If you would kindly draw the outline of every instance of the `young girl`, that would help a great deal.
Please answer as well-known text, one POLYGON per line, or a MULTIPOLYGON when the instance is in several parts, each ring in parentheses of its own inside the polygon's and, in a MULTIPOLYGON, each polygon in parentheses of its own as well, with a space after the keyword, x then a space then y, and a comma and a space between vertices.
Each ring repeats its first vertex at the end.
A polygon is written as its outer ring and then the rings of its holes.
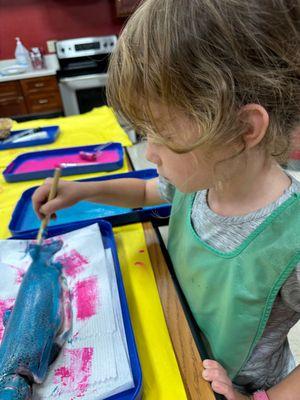
POLYGON ((213 390, 224 395, 229 400, 248 399, 295 400, 300 398, 300 369, 296 367, 287 339, 288 332, 300 317, 300 184, 279 167, 287 158, 291 133, 299 123, 300 83, 300 4, 297 0, 145 0, 129 21, 121 35, 110 65, 108 93, 111 105, 140 131, 147 135, 147 158, 158 166, 159 179, 146 182, 133 179, 96 183, 61 182, 56 199, 47 202, 51 180, 47 180, 33 195, 33 204, 39 216, 49 215, 82 199, 133 207, 160 203, 166 201, 172 201, 168 248, 180 284, 196 321, 208 340, 214 360, 205 360, 203 377, 212 383, 213 390))

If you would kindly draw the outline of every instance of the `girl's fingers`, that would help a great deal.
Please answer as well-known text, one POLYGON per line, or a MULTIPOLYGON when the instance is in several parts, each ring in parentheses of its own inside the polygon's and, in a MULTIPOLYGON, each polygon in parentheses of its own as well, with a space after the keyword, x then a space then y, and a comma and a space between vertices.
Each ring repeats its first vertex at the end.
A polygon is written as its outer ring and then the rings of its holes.
POLYGON ((226 375, 227 374, 225 370, 221 365, 220 363, 214 360, 210 359, 205 359, 203 362, 204 369, 205 368, 209 369, 210 368, 219 368, 225 371, 226 375))
POLYGON ((207 359, 203 361, 203 365, 205 369, 205 371, 204 369, 205 374, 209 374, 214 378, 210 380, 217 379, 222 377, 226 377, 227 382, 231 382, 230 378, 228 376, 227 372, 221 365, 221 364, 214 360, 207 359))
POLYGON ((46 185, 44 185, 40 187, 33 193, 32 198, 32 200, 33 208, 40 218, 43 217, 43 216, 40 210, 41 206, 47 201, 50 189, 50 186, 46 185))
POLYGON ((213 391, 224 396, 228 400, 237 400, 237 398, 234 389, 226 384, 218 381, 213 381, 211 384, 213 391))
POLYGON ((203 365, 205 369, 202 374, 204 379, 211 382, 212 389, 217 393, 221 394, 226 397, 227 400, 236 400, 235 392, 232 386, 232 383, 225 369, 217 362, 213 360, 204 360, 203 365))
POLYGON ((211 382, 212 389, 216 392, 224 396, 228 400, 237 400, 241 398, 233 387, 232 382, 227 373, 227 372, 217 361, 208 359, 203 361, 204 370, 202 374, 204 379, 211 382))
POLYGON ((52 215, 51 213, 51 218, 52 220, 56 220, 57 218, 57 216, 54 212, 52 215))
POLYGON ((48 215, 50 216, 54 213, 61 208, 62 208, 63 204, 62 200, 59 196, 49 201, 45 204, 41 206, 39 212, 47 216, 48 215))
POLYGON ((217 381, 223 383, 227 385, 231 385, 231 381, 229 377, 227 375, 225 371, 223 371, 218 368, 210 368, 212 369, 208 369, 204 370, 202 374, 204 379, 210 381, 210 382, 217 381))

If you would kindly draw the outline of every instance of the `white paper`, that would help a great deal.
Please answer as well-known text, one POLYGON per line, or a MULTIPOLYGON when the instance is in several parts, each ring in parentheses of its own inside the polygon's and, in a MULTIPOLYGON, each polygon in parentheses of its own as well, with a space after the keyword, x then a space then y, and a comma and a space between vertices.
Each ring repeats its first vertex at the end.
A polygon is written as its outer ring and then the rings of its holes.
MULTIPOLYGON (((110 249, 104 249, 99 227, 95 224, 60 236, 64 244, 62 248, 54 257, 55 261, 60 261, 65 267, 63 271, 72 295, 73 324, 72 331, 58 358, 50 367, 46 381, 41 385, 34 385, 34 400, 55 399, 67 400, 79 398, 86 400, 101 400, 134 386, 130 364, 121 308, 112 255, 110 249)), ((8 241, 0 241, 0 266, 1 270, 0 291, 0 313, 6 306, 11 306, 15 297, 23 275, 32 261, 26 250, 28 245, 28 241, 8 241)), ((2 326, 0 320, 0 335, 2 326)))

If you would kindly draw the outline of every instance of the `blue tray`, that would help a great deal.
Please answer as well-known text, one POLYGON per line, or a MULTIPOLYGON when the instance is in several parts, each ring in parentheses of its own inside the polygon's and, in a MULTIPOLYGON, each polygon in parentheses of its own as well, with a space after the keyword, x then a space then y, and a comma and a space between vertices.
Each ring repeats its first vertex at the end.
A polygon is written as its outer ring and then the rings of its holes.
MULTIPOLYGON (((160 218, 168 217, 170 213, 170 205, 166 204, 136 209, 118 207, 83 201, 71 207, 57 212, 57 219, 50 221, 48 229, 54 226, 68 226, 81 221, 97 222, 100 219, 106 219, 114 225, 119 225, 149 220, 156 216, 160 218)), ((33 193, 38 186, 29 189, 24 192, 16 205, 9 224, 9 228, 12 234, 16 234, 22 232, 29 232, 39 228, 40 222, 33 209, 31 199, 33 193)), ((101 177, 82 180, 80 181, 101 181, 122 178, 128 178, 151 179, 157 177, 157 173, 155 169, 146 169, 148 170, 135 171, 127 173, 112 175, 101 177)))
MULTIPOLYGON (((41 159, 45 158, 65 155, 65 156, 77 154, 81 151, 90 152, 94 152, 99 145, 99 144, 96 145, 83 146, 41 151, 26 153, 18 156, 9 164, 3 172, 4 179, 8 182, 16 182, 37 179, 41 179, 52 176, 55 168, 51 168, 37 171, 19 173, 15 171, 23 163, 27 161, 41 159)), ((62 169, 62 176, 65 176, 77 174, 82 174, 103 171, 110 171, 118 169, 123 166, 123 151, 121 143, 111 143, 109 146, 102 150, 103 153, 113 150, 117 152, 118 156, 118 160, 114 162, 87 164, 85 165, 66 167, 62 169)))
MULTIPOLYGON (((105 221, 101 221, 98 223, 103 239, 103 244, 106 249, 110 248, 112 252, 116 276, 118 287, 123 319, 127 342, 128 350, 132 372, 134 383, 134 387, 121 393, 111 396, 106 400, 127 400, 140 399, 142 394, 141 392, 142 386, 142 373, 137 350, 129 313, 125 291, 123 284, 121 272, 117 254, 116 246, 111 225, 105 221)), ((57 227, 52 230, 49 237, 60 235, 71 231, 77 229, 90 225, 89 221, 75 227, 74 225, 57 227)), ((35 239, 37 234, 37 230, 31 234, 24 234, 12 237, 11 239, 35 239)))
MULTIPOLYGON (((28 147, 49 144, 55 142, 60 132, 59 127, 60 126, 47 126, 45 127, 41 127, 41 130, 47 132, 47 138, 39 139, 33 139, 29 141, 27 141, 16 143, 9 143, 5 144, 0 141, 0 150, 4 150, 8 149, 17 148, 28 147)), ((16 135, 29 129, 31 128, 26 129, 13 131, 11 132, 10 137, 12 137, 16 135)))

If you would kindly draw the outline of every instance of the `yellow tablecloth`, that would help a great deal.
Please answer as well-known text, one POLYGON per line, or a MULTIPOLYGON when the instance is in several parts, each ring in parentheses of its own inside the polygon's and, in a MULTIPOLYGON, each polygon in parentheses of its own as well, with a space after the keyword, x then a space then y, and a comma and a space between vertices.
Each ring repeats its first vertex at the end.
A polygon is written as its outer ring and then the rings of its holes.
POLYGON ((125 289, 129 307, 143 373, 143 400, 185 400, 187 399, 165 321, 147 248, 145 241, 143 229, 141 224, 133 224, 114 229, 115 236, 125 289))
MULTIPOLYGON (((114 229, 126 293, 143 373, 143 400, 186 400, 186 395, 165 322, 161 305, 144 237, 143 228, 139 223, 114 229), (144 264, 134 265, 137 260, 144 264)), ((132 144, 117 122, 111 110, 105 106, 82 115, 46 120, 36 120, 23 123, 16 123, 13 129, 19 129, 51 125, 60 125, 61 134, 57 141, 53 144, 45 146, 0 151, 0 240, 9 237, 8 225, 14 207, 24 190, 41 183, 41 181, 32 181, 8 184, 4 180, 2 174, 3 169, 18 155, 27 152, 73 146, 95 144, 110 141, 121 142, 125 147, 132 144)), ((96 175, 94 174, 67 177, 64 179, 80 179, 96 175)), ((128 171, 124 164, 123 168, 110 173, 119 173, 128 171)))
MULTIPOLYGON (((13 210, 17 201, 25 190, 33 186, 39 185, 43 182, 40 180, 15 183, 6 183, 3 177, 2 173, 8 164, 19 155, 29 152, 75 146, 97 144, 112 141, 119 142, 124 146, 130 146, 131 142, 126 134, 119 125, 112 111, 107 107, 101 107, 92 110, 91 112, 85 114, 51 119, 37 120, 14 124, 14 129, 22 129, 53 125, 59 125, 60 129, 60 134, 57 140, 53 144, 41 146, 29 147, 0 151, 0 231, 0 238, 5 238, 9 236, 8 225, 13 210)), ((94 176, 107 175, 108 173, 104 173, 75 175, 63 178, 70 180, 81 179, 94 176)), ((123 168, 115 171, 110 172, 110 174, 128 172, 125 162, 123 168)))

